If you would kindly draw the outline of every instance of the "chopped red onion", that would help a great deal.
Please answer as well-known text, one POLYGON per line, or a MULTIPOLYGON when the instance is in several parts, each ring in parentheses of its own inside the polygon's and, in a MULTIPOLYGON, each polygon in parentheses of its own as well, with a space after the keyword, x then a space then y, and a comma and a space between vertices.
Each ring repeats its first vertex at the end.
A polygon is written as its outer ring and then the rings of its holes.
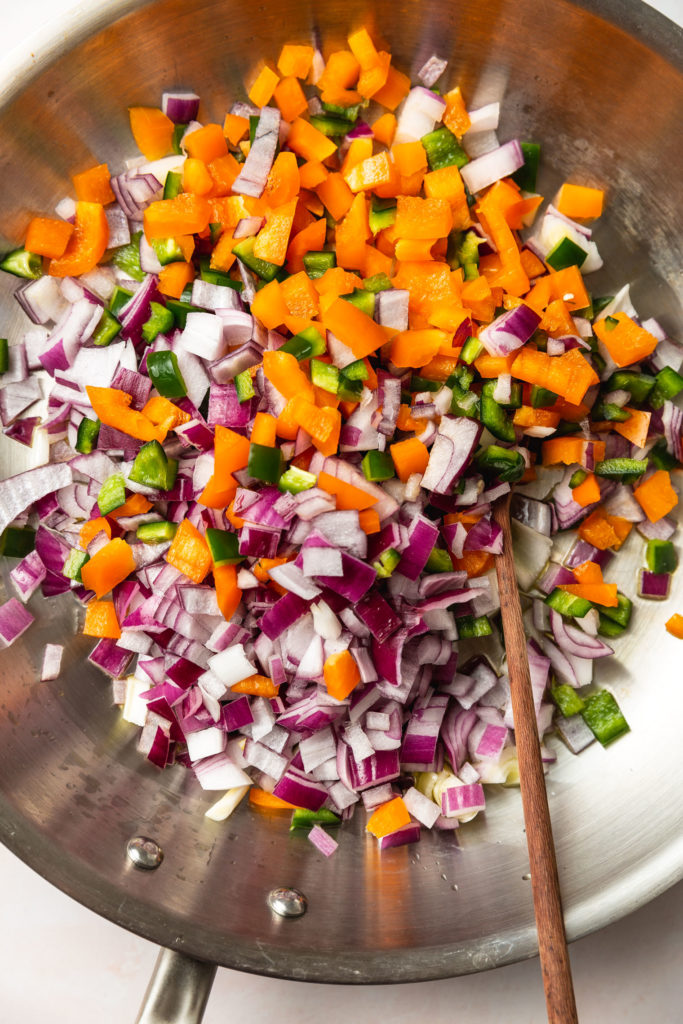
POLYGON ((338 845, 337 841, 324 830, 321 826, 316 824, 310 830, 308 836, 309 841, 322 853, 327 857, 331 856, 337 849, 338 845))
POLYGON ((671 578, 671 574, 665 573, 657 573, 643 569, 640 573, 639 585, 638 592, 640 597, 661 600, 666 599, 669 593, 671 578))
POLYGON ((443 74, 448 66, 448 61, 439 57, 435 53, 424 64, 417 74, 418 78, 426 88, 431 89, 443 74))
POLYGON ((461 175, 470 192, 477 193, 504 177, 510 176, 524 164, 524 158, 520 144, 517 140, 513 140, 488 153, 473 160, 461 168, 461 175))
POLYGON ((11 598, 0 606, 0 641, 5 647, 9 646, 25 632, 34 621, 34 616, 15 598, 11 598))
POLYGON ((262 196, 274 158, 279 139, 280 120, 280 111, 271 107, 262 107, 260 113, 254 139, 242 169, 232 186, 232 192, 257 197, 262 196))

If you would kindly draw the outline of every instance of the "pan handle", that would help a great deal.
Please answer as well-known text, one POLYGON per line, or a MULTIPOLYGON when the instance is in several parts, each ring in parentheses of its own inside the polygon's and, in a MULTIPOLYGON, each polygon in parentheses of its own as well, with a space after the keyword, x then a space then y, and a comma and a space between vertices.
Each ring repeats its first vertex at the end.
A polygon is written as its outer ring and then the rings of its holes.
POLYGON ((197 960, 175 950, 161 948, 135 1024, 201 1024, 217 969, 217 965, 197 960))

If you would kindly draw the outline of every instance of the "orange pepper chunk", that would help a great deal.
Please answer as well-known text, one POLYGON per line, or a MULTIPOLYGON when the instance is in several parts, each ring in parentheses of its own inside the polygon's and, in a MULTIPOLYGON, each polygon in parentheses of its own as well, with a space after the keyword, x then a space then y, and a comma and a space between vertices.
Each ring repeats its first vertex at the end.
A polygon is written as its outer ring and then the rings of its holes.
POLYGON ((574 596, 583 598, 595 604, 599 604, 606 607, 618 607, 617 584, 578 584, 560 585, 558 588, 574 596))
POLYGON ((573 404, 581 403, 589 387, 599 382, 598 376, 578 348, 572 349, 560 356, 551 357, 545 353, 525 347, 519 350, 511 368, 512 375, 517 378, 546 388, 563 397, 573 404))
POLYGON ((449 340, 449 336, 446 332, 435 329, 411 330, 402 331, 396 334, 391 344, 391 352, 390 357, 393 364, 398 368, 411 367, 416 368, 423 367, 432 360, 439 350, 449 340))
POLYGON ((104 163, 92 167, 85 171, 71 176, 78 201, 96 202, 105 206, 116 199, 110 183, 110 175, 108 165, 104 163))
POLYGON ((564 183, 561 187, 556 202, 556 206, 559 212, 572 219, 593 219, 602 215, 604 196, 604 191, 600 189, 564 183))
POLYGON ((309 45, 301 45, 287 44, 282 47, 277 63, 277 68, 283 76, 294 76, 301 79, 305 79, 309 73, 315 50, 309 45))
POLYGON ((313 160, 322 162, 332 155, 337 148, 334 142, 317 129, 309 122, 297 117, 292 123, 287 142, 289 148, 307 161, 313 160))
POLYGON ((171 545, 166 554, 166 561, 185 575, 193 582, 198 584, 202 582, 212 568, 212 560, 208 546, 203 536, 189 520, 184 519, 179 525, 171 545))
POLYGON ((79 276, 95 268, 106 251, 109 235, 109 228, 103 205, 96 203, 78 201, 76 207, 74 229, 61 256, 50 261, 49 274, 55 277, 79 276))
POLYGON ((266 222, 256 236, 254 247, 254 256, 279 266, 283 265, 285 261, 297 202, 296 198, 266 212, 266 222))
POLYGON ((657 339, 649 332, 637 324, 625 313, 620 312, 611 317, 606 317, 594 323, 593 328, 595 334, 605 346, 614 362, 620 367, 628 366, 641 361, 653 352, 657 344, 657 339))
MULTIPOLYGON (((397 475, 402 482, 406 482, 415 473, 424 474, 429 460, 429 449, 417 438, 409 438, 394 444, 390 445, 390 453, 395 466, 397 475)), ((413 421, 418 423, 421 421, 413 421)))
POLYGON ((398 238, 421 239, 434 239, 447 236, 451 230, 453 221, 450 205, 446 199, 438 198, 424 198, 398 195, 397 211, 394 229, 398 238))
POLYGON ((145 210, 143 216, 145 235, 150 242, 155 238, 165 238, 188 234, 200 234, 208 227, 211 215, 211 207, 206 197, 182 193, 178 197, 153 202, 145 210))
POLYGON ((264 810, 285 810, 290 811, 296 808, 297 805, 292 804, 270 793, 255 786, 252 786, 249 791, 249 801, 251 805, 264 810))
POLYGON ((343 510, 356 510, 361 511, 369 508, 377 502, 378 497, 360 488, 345 482, 325 472, 320 472, 317 481, 317 486, 336 497, 336 509, 343 510))
POLYGON ((360 673, 355 660, 348 649, 338 653, 330 655, 326 660, 323 667, 323 673, 327 692, 334 698, 341 701, 347 698, 360 681, 360 673))
POLYGON ((592 472, 572 491, 573 500, 583 507, 600 501, 600 492, 597 479, 592 472))
POLYGON ((222 614, 227 622, 231 619, 238 607, 242 597, 242 592, 237 583, 237 566, 228 564, 219 566, 212 566, 217 602, 222 614))
POLYGON ((121 632, 113 601, 90 600, 86 607, 86 612, 83 635, 87 636, 114 639, 120 639, 121 632))
POLYGON ((272 679, 258 674, 254 674, 231 686, 232 692, 269 698, 276 697, 279 691, 279 687, 273 683, 272 679))
POLYGON ((120 506, 108 514, 108 519, 116 520, 122 517, 144 514, 152 508, 152 503, 143 495, 139 493, 134 493, 127 498, 123 505, 120 506))
POLYGON ((671 484, 670 473, 666 470, 657 470, 635 488, 633 492, 636 499, 645 513, 650 522, 656 522, 668 514, 678 503, 678 496, 671 484))
POLYGON ((665 627, 670 634, 679 639, 683 639, 683 616, 675 612, 666 622, 665 627))
POLYGON ((139 107, 130 107, 129 112, 131 130, 136 143, 147 160, 153 161, 165 156, 171 152, 174 128, 174 124, 159 108, 139 107))
POLYGON ((136 569, 135 561, 130 547, 121 537, 111 540, 85 563, 81 571, 81 578, 86 589, 93 591, 98 599, 109 592, 136 569))
POLYGON ((279 80, 279 76, 269 66, 265 65, 258 74, 248 93, 249 98, 254 105, 260 108, 266 105, 272 97, 276 86, 279 80))
POLYGON ((402 798, 398 796, 376 808, 368 820, 366 830, 376 837, 381 838, 394 832, 411 823, 410 815, 402 798))
POLYGON ((28 252, 54 259, 62 257, 74 230, 74 225, 65 220, 37 217, 30 222, 25 239, 25 248, 28 252))
POLYGON ((323 325, 329 330, 353 352, 357 359, 367 356, 376 351, 387 341, 387 337, 381 326, 377 324, 374 320, 351 303, 341 298, 336 298, 325 311, 322 316, 323 325))
POLYGON ((81 529, 79 535, 79 545, 85 550, 90 543, 98 533, 103 532, 111 539, 111 526, 107 518, 101 516, 93 519, 86 522, 81 529))
POLYGON ((86 386, 86 391, 93 409, 100 421, 142 441, 158 440, 161 444, 165 438, 165 432, 157 427, 142 413, 129 408, 132 399, 130 394, 114 388, 101 388, 86 386))

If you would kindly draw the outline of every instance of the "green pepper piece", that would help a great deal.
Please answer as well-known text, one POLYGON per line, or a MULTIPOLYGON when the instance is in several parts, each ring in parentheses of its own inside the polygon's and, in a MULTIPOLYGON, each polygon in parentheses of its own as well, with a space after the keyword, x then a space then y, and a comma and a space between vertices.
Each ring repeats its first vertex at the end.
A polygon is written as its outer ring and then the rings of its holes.
POLYGON ((669 452, 667 447, 666 440, 662 438, 653 447, 649 453, 649 457, 652 464, 656 469, 661 469, 670 470, 676 467, 678 463, 674 455, 669 452))
POLYGON ((564 717, 570 717, 581 712, 585 706, 585 702, 575 689, 567 684, 554 683, 550 688, 550 696, 564 717))
POLYGON ((668 540, 651 539, 647 541, 646 552, 646 563, 649 570, 656 573, 671 573, 675 571, 678 565, 678 557, 673 543, 668 540))
POLYGON ((354 291, 341 297, 357 307, 369 317, 373 317, 375 308, 375 297, 374 293, 362 289, 356 288, 354 291))
POLYGON ((481 355, 484 350, 483 342, 482 344, 478 338, 472 336, 467 338, 462 348, 460 356, 460 360, 468 365, 472 363, 481 355))
POLYGON ((490 445, 477 454, 475 460, 477 465, 484 474, 497 478, 502 482, 515 482, 523 476, 526 467, 524 459, 521 453, 513 449, 507 449, 497 445, 490 445))
POLYGON ((608 638, 616 638, 625 632, 625 627, 607 616, 601 611, 599 614, 599 620, 598 635, 608 638))
POLYGON ((176 354, 169 351, 160 351, 148 354, 147 359, 147 373, 159 394, 169 399, 185 397, 187 393, 187 389, 178 365, 176 354))
POLYGON ((30 279, 37 279, 41 277, 43 273, 43 263, 40 255, 29 252, 23 248, 19 248, 7 254, 0 262, 0 269, 19 277, 30 279))
POLYGON ((524 160, 524 164, 516 171, 511 176, 520 189, 527 192, 532 193, 536 193, 537 176, 540 158, 540 144, 532 142, 521 142, 521 147, 524 160))
POLYGON ((328 808, 322 808, 317 811, 314 811, 302 808, 298 808, 294 810, 290 827, 290 831, 310 828, 317 824, 331 826, 339 825, 341 820, 340 817, 328 808))
POLYGON ((129 479, 136 483, 152 488, 165 491, 171 490, 174 485, 178 468, 178 462, 174 459, 169 459, 160 443, 154 440, 143 445, 137 455, 129 474, 129 479))
POLYGON ((536 385, 532 385, 531 392, 531 404, 533 408, 546 408, 552 406, 559 396, 550 390, 536 385))
POLYGON ((641 403, 646 401, 656 383, 656 378, 648 374, 621 370, 614 373, 604 387, 604 391, 624 390, 628 392, 636 403, 641 403))
POLYGON ((455 380, 451 383, 452 397, 450 410, 452 414, 464 416, 468 418, 480 419, 480 400, 476 393, 465 389, 455 380))
POLYGON ((317 481, 316 475, 291 465, 282 475, 278 482, 278 487, 281 491, 296 494, 309 489, 315 486, 317 481))
POLYGON ((433 573, 453 572, 453 565, 449 552, 444 549, 435 546, 430 553, 425 566, 425 572, 433 573))
POLYGON ((355 380, 347 378, 343 372, 340 372, 339 382, 337 394, 341 400, 349 402, 359 402, 363 391, 363 380, 355 380))
POLYGON ((327 270, 332 269, 336 266, 336 254, 331 251, 311 251, 303 255, 304 268, 310 279, 317 279, 322 277, 327 270))
POLYGON ((363 286, 366 291, 376 294, 380 292, 393 289, 392 282, 384 272, 381 272, 363 280, 363 286))
POLYGON ((630 728, 613 695, 606 690, 601 690, 585 698, 585 706, 581 712, 582 717, 595 736, 604 747, 628 732, 630 728))
POLYGON ((355 122, 359 115, 361 107, 360 103, 348 106, 344 106, 322 102, 322 107, 325 112, 333 116, 347 120, 351 122, 355 122))
POLYGON ((245 559, 239 552, 239 539, 237 534, 224 530, 213 528, 206 528, 206 539, 214 565, 218 566, 230 564, 237 564, 245 559))
POLYGON ((181 172, 177 171, 169 171, 166 176, 163 194, 163 199, 170 199, 175 198, 183 192, 183 176, 181 172))
POLYGON ((373 567, 376 571, 379 578, 385 579, 390 577, 398 565, 401 559, 401 554, 393 548, 389 548, 381 554, 378 559, 373 562, 373 567))
POLYGON ((491 635, 493 630, 488 617, 484 615, 477 617, 470 615, 459 616, 456 622, 459 639, 473 639, 491 635))
POLYGON ((270 447, 251 442, 249 452, 247 470, 250 476, 268 483, 277 484, 282 473, 282 453, 278 447, 270 447))
POLYGON ((670 366, 666 366, 657 373, 654 386, 650 398, 650 404, 653 409, 657 409, 661 408, 666 400, 671 400, 677 396, 683 389, 683 377, 670 366))
POLYGON ((24 528, 8 526, 0 537, 0 555, 7 557, 23 558, 33 550, 35 546, 35 531, 29 528, 24 528))
POLYGON ((326 341, 315 327, 308 327, 296 335, 286 341, 284 345, 280 346, 279 351, 292 353, 299 362, 315 356, 323 355, 327 352, 326 341))
POLYGON ((175 322, 174 314, 170 309, 159 303, 152 301, 150 304, 150 315, 147 321, 142 326, 142 336, 144 341, 148 344, 152 344, 159 334, 167 334, 173 330, 175 322))
POLYGON ((269 282, 273 280, 280 272, 281 268, 275 264, 269 262, 254 256, 255 236, 251 236, 241 240, 233 247, 233 252, 242 263, 264 281, 269 282))
POLYGON ((597 401, 591 412, 591 419, 595 422, 605 421, 610 422, 626 422, 631 418, 631 414, 623 408, 613 403, 597 401))
POLYGON ((188 312, 206 312, 200 308, 183 299, 177 300, 169 298, 166 301, 166 307, 173 314, 174 326, 181 330, 185 329, 188 312))
POLYGON ((361 462, 361 467, 367 480, 371 482, 381 482, 395 477, 395 469, 392 457, 389 452, 383 452, 376 450, 369 450, 365 455, 361 462))
POLYGON ((166 238, 156 238, 152 239, 151 244, 159 262, 163 267, 174 262, 185 262, 185 255, 175 236, 166 238))
POLYGON ((100 347, 108 346, 114 338, 118 335, 121 325, 114 315, 108 310, 104 309, 99 322, 92 337, 93 345, 100 347))
POLYGON ((312 115, 309 120, 313 126, 324 135, 332 138, 345 136, 353 127, 352 123, 345 118, 339 118, 330 116, 318 115, 312 115))
POLYGON ((133 234, 129 243, 114 250, 112 262, 129 277, 140 282, 144 280, 145 274, 142 270, 140 264, 140 258, 139 243, 142 232, 140 231, 133 234))
POLYGON ((225 272, 211 268, 210 263, 210 256, 200 258, 199 264, 201 280, 214 284, 232 288, 234 290, 240 292, 244 289, 241 282, 234 280, 225 272))
POLYGON ((149 544, 157 544, 172 540, 178 528, 178 524, 166 521, 156 521, 142 524, 137 529, 136 536, 139 541, 149 544))
POLYGON ((126 499, 125 488, 125 480, 122 474, 114 474, 104 481, 99 490, 97 502, 101 515, 105 516, 124 504, 126 499))
MULTIPOLYGON (((415 393, 428 391, 431 392, 438 392, 442 386, 441 381, 435 381, 425 378, 419 376, 413 375, 410 381, 410 392, 415 393)), ((451 384, 448 380, 446 385, 451 386, 451 384)))
POLYGON ((515 429, 511 419, 505 412, 503 408, 493 397, 497 382, 493 380, 485 380, 482 386, 481 397, 481 421, 495 438, 513 443, 516 441, 515 429))
POLYGON ((349 381, 364 381, 368 379, 369 375, 368 367, 363 359, 359 359, 349 364, 340 371, 340 374, 349 381))
POLYGON ((242 403, 253 398, 256 394, 253 383, 253 379, 249 370, 247 369, 236 375, 234 379, 235 387, 237 393, 238 401, 242 403))
POLYGON ((92 420, 85 417, 81 421, 78 428, 75 448, 79 453, 88 454, 92 452, 96 446, 100 428, 100 424, 99 420, 92 420))
POLYGON ((545 599, 546 604, 560 614, 566 617, 582 618, 590 611, 593 606, 591 602, 584 598, 576 596, 566 591, 559 589, 557 586, 545 599))
POLYGON ((574 472, 570 478, 569 483, 570 489, 574 489, 582 484, 588 475, 586 471, 582 469, 579 469, 574 472))
POLYGON ((594 471, 596 475, 605 478, 621 480, 625 478, 631 479, 640 477, 645 471, 647 467, 647 459, 640 460, 628 458, 613 458, 598 462, 594 471))
POLYGON ((319 387, 326 391, 336 395, 339 384, 339 371, 336 366, 323 362, 313 357, 310 362, 310 367, 311 383, 315 386, 319 387))
POLYGON ((458 263, 464 270, 464 275, 466 280, 470 280, 478 277, 479 259, 479 248, 483 241, 474 231, 467 231, 462 237, 459 243, 455 249, 454 256, 458 263))
POLYGON ((458 141, 455 135, 443 126, 423 136, 420 140, 426 152, 429 165, 431 171, 454 165, 460 168, 470 161, 465 151, 458 141))
POLYGON ((386 198, 384 199, 373 196, 371 202, 370 210, 368 216, 368 222, 370 231, 374 235, 380 231, 391 226, 395 221, 397 213, 397 203, 395 198, 386 198))
POLYGON ((130 300, 133 296, 133 293, 128 290, 116 285, 113 292, 108 305, 109 310, 113 316, 117 316, 120 311, 130 300))
POLYGON ((618 590, 617 595, 618 604, 617 607, 602 607, 599 614, 619 624, 624 628, 628 627, 632 612, 632 601, 618 590))
POLYGON ((188 127, 188 124, 175 124, 174 127, 172 137, 172 153, 179 155, 183 155, 181 144, 182 139, 188 127))
POLYGON ((9 346, 8 339, 4 338, 0 338, 0 374, 6 373, 9 368, 9 346))
POLYGON ((70 552, 66 559, 62 569, 62 574, 68 578, 82 584, 81 571, 83 567, 89 560, 90 556, 84 551, 74 548, 70 552))
POLYGON ((584 249, 567 236, 563 236, 547 254, 545 258, 545 262, 557 271, 573 266, 581 267, 588 255, 585 249, 584 249))

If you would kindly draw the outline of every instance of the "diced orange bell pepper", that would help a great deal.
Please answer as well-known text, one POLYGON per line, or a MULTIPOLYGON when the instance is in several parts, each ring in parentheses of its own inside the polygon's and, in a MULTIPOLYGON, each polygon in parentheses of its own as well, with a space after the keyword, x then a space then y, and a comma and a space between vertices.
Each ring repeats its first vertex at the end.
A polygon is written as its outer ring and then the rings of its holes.
POLYGON ((85 588, 94 592, 98 599, 108 593, 136 569, 136 564, 130 547, 121 537, 111 540, 86 562, 81 569, 81 577, 85 588))
POLYGON ((326 660, 323 667, 324 679, 327 691, 333 698, 341 701, 347 698, 360 681, 360 673, 356 661, 347 649, 342 652, 330 655, 326 660))
POLYGON ((74 229, 61 256, 51 260, 49 267, 49 275, 55 277, 80 276, 95 268, 106 251, 109 237, 109 228, 103 205, 96 203, 79 201, 76 206, 74 229))
POLYGON ((189 520, 184 519, 179 525, 170 547, 166 554, 166 561, 177 569, 195 583, 202 583, 212 567, 211 555, 207 544, 203 536, 189 520))
POLYGON ((651 522, 656 522, 668 514, 678 503, 678 496, 671 483, 670 473, 666 470, 657 470, 636 487, 633 492, 636 499, 651 522))

